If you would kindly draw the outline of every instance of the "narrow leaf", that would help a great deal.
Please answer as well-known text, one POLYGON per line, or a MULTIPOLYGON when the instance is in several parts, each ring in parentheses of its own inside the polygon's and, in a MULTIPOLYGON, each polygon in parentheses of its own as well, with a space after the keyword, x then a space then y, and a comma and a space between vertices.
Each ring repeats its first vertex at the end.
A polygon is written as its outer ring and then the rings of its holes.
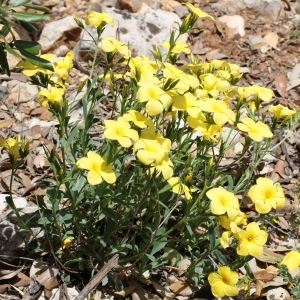
POLYGON ((48 12, 50 11, 50 9, 46 7, 38 5, 30 4, 26 4, 22 6, 25 6, 23 7, 34 9, 39 11, 48 12))
POLYGON ((41 22, 46 21, 51 19, 50 17, 45 15, 32 13, 24 12, 12 12, 11 15, 16 19, 19 21, 28 22, 41 22))
POLYGON ((23 59, 23 55, 22 57, 20 54, 10 47, 8 43, 6 43, 6 48, 7 52, 8 52, 14 56, 19 58, 23 59))
POLYGON ((9 2, 10 6, 15 7, 17 7, 27 3, 31 1, 29 0, 10 0, 9 2))
POLYGON ((27 31, 30 33, 34 33, 33 32, 37 31, 37 28, 32 24, 28 22, 20 21, 18 21, 21 26, 27 31))
POLYGON ((2 46, 0 46, 0 65, 4 72, 7 76, 10 76, 10 72, 7 60, 6 54, 2 46))
MULTIPOLYGON (((8 16, 8 14, 6 10, 1 7, 0 8, 0 13, 2 16, 7 18, 8 16)), ((2 3, 1 4, 2 6, 2 3)))
POLYGON ((35 55, 39 54, 40 48, 41 50, 41 45, 39 43, 31 41, 17 40, 14 44, 17 49, 20 50, 25 50, 34 55, 35 55))
POLYGON ((28 61, 34 65, 39 67, 45 69, 52 71, 54 71, 53 66, 51 62, 42 58, 36 56, 32 54, 26 50, 22 49, 19 49, 20 52, 26 59, 28 61))
POLYGON ((4 25, 0 31, 0 34, 4 37, 6 37, 10 31, 10 30, 9 26, 5 25, 4 25))

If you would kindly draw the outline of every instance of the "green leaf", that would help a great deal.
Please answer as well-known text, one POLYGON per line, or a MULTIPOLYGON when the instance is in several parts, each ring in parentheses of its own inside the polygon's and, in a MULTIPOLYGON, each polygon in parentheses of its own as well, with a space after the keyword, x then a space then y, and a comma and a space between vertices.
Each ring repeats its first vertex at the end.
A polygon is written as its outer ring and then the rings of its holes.
POLYGON ((42 14, 38 14, 25 12, 12 12, 11 15, 16 19, 19 21, 28 22, 41 22, 46 21, 51 19, 50 17, 42 14))
POLYGON ((20 52, 26 59, 28 61, 34 65, 39 67, 45 69, 52 71, 54 71, 53 66, 51 62, 44 59, 36 56, 32 54, 26 50, 22 49, 19 49, 20 52))
MULTIPOLYGON (((6 18, 8 17, 8 15, 7 10, 2 8, 1 6, 0 9, 0 15, 1 15, 6 18)), ((2 17, 1 20, 3 19, 2 17)))
POLYGON ((226 258, 219 250, 215 250, 212 254, 213 257, 215 258, 224 265, 228 265, 227 259, 226 258))
POLYGON ((20 50, 25 50, 34 55, 35 55, 39 54, 40 48, 41 50, 41 45, 39 43, 31 41, 17 40, 14 44, 17 49, 20 50))
POLYGON ((153 255, 159 251, 164 248, 167 243, 166 239, 165 241, 158 242, 155 244, 154 245, 150 254, 151 255, 153 255))
POLYGON ((51 10, 48 8, 43 6, 31 4, 24 4, 23 6, 27 8, 35 9, 36 10, 45 12, 49 12, 51 10))
POLYGON ((7 57, 5 52, 2 46, 0 46, 0 63, 1 67, 6 75, 9 76, 10 76, 10 72, 7 60, 7 57))
POLYGON ((13 7, 17 7, 27 3, 31 1, 29 0, 10 0, 9 3, 9 5, 13 7))
POLYGON ((10 29, 8 25, 4 25, 0 31, 0 35, 3 35, 1 36, 6 37, 10 31, 10 29))
POLYGON ((19 58, 24 59, 23 56, 20 55, 20 54, 10 47, 8 43, 6 43, 6 48, 7 52, 8 52, 14 56, 19 58))
POLYGON ((34 33, 33 32, 37 31, 37 28, 32 24, 28 22, 20 21, 18 21, 21 26, 27 31, 30 33, 34 33))

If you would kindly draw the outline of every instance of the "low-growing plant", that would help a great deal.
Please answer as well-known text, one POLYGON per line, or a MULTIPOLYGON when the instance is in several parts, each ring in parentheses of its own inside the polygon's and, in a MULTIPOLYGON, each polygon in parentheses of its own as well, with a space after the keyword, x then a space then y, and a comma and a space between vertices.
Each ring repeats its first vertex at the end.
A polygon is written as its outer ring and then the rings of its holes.
MULTIPOLYGON (((53 72, 28 64, 19 64, 34 83, 43 87, 38 96, 41 106, 46 107, 57 118, 59 139, 56 145, 50 150, 44 147, 54 177, 45 180, 49 183, 47 197, 35 196, 40 214, 39 224, 45 233, 44 238, 38 240, 41 249, 52 255, 66 270, 91 273, 103 265, 104 261, 118 253, 120 266, 130 263, 137 267, 141 276, 148 271, 153 276, 162 267, 173 266, 184 257, 192 262, 184 274, 194 289, 209 283, 215 297, 234 296, 238 294, 239 279, 236 270, 246 264, 251 258, 260 256, 269 236, 260 226, 269 212, 285 205, 285 198, 281 185, 259 174, 259 169, 265 155, 273 152, 276 147, 272 142, 275 131, 283 127, 292 128, 299 118, 295 111, 279 105, 269 105, 268 117, 260 111, 262 105, 268 105, 274 95, 271 90, 257 85, 242 87, 237 84, 242 75, 238 65, 219 60, 201 62, 191 54, 187 44, 180 41, 180 37, 191 30, 198 18, 214 18, 189 3, 185 3, 191 12, 177 30, 171 32, 170 40, 157 47, 152 59, 145 56, 132 57, 128 47, 112 37, 100 38, 107 25, 113 26, 113 18, 107 13, 89 12, 84 24, 80 19, 74 17, 78 25, 89 32, 87 26, 95 28, 98 34, 97 38, 90 36, 96 47, 94 59, 89 78, 79 86, 77 94, 80 98, 71 101, 67 98, 68 72, 72 67, 73 52, 69 52, 65 58, 47 57, 53 64, 53 72), (104 101, 112 107, 109 116, 95 116, 95 108, 104 101), (83 119, 70 124, 70 113, 78 107, 78 100, 82 102, 83 119), (179 68, 176 63, 181 52, 190 55, 190 62, 179 68), (250 202, 260 216, 254 219, 248 218, 247 212, 250 202)), ((13 161, 19 159, 10 150, 9 141, 1 141, 1 145, 7 148, 13 161)), ((17 144, 20 151, 24 149, 24 144, 17 144)))

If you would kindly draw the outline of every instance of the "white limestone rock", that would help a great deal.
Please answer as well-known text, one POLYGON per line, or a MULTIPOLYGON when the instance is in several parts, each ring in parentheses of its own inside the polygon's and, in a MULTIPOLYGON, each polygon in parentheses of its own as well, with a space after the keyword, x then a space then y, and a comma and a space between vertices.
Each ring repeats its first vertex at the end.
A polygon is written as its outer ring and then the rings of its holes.
POLYGON ((73 30, 79 27, 75 21, 74 20, 72 16, 67 16, 65 18, 51 22, 46 24, 42 31, 39 42, 41 44, 42 48, 42 52, 45 52, 53 48, 56 48, 56 43, 60 38, 64 36, 65 33, 73 30))
MULTIPOLYGON (((172 28, 178 28, 178 24, 181 24, 180 18, 174 13, 158 10, 149 9, 145 14, 130 13, 113 8, 101 7, 102 12, 110 13, 113 17, 115 22, 114 28, 109 25, 108 24, 102 35, 102 38, 110 36, 116 38, 128 46, 131 51, 133 56, 140 55, 145 55, 152 58, 151 50, 153 51, 156 45, 159 45, 164 42, 169 40, 170 32, 172 28)), ((83 31, 80 40, 75 48, 76 58, 87 60, 91 59, 95 46, 92 42, 90 37, 87 33, 83 31)), ((96 38, 97 36, 96 29, 90 27, 90 33, 96 38)), ((187 41, 187 35, 184 35, 180 41, 187 41)))

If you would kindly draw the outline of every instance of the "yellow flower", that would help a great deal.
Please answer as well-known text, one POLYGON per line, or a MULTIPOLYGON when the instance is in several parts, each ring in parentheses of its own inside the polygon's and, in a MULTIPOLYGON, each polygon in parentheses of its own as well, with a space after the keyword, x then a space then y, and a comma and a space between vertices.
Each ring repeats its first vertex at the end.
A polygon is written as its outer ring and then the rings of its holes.
POLYGON ((187 121, 188 125, 196 131, 200 131, 202 132, 202 127, 207 126, 204 124, 208 124, 205 122, 207 121, 203 113, 201 111, 196 114, 198 115, 189 116, 187 117, 187 121), (199 128, 200 126, 201 128, 199 128))
POLYGON ((131 52, 126 45, 112 37, 105 37, 107 38, 103 38, 101 42, 101 47, 104 52, 108 52, 108 53, 112 52, 113 54, 117 52, 119 52, 125 59, 129 59, 131 56, 131 52))
POLYGON ((44 89, 39 92, 38 97, 38 98, 42 98, 40 105, 46 108, 49 108, 49 102, 55 105, 61 106, 63 101, 63 96, 65 92, 65 89, 63 88, 51 87, 50 90, 44 88, 44 89))
POLYGON ((88 12, 88 15, 85 20, 86 25, 89 25, 95 28, 97 28, 102 25, 103 27, 106 23, 112 26, 114 26, 114 20, 112 16, 110 14, 106 13, 100 13, 95 11, 92 11, 88 12))
MULTIPOLYGON (((249 101, 248 104, 249 107, 252 112, 255 112, 257 110, 256 106, 255 101, 249 101)), ((260 109, 264 106, 261 105, 259 105, 259 109, 260 109)))
POLYGON ((263 246, 266 242, 268 237, 268 234, 264 231, 261 230, 256 222, 252 222, 247 225, 246 230, 243 230, 233 235, 238 239, 239 243, 237 249, 237 253, 242 256, 246 256, 250 255, 256 257, 260 256, 263 252, 263 246))
POLYGON ((165 150, 157 140, 153 139, 143 139, 141 138, 134 144, 133 151, 141 162, 145 165, 149 165, 154 163, 156 164, 160 164, 163 159, 164 159, 166 152, 165 150))
POLYGON ((187 186, 184 184, 180 182, 180 178, 178 177, 172 177, 167 180, 167 181, 172 187, 172 191, 177 194, 182 195, 180 194, 185 194, 186 199, 189 200, 192 198, 191 192, 197 191, 195 189, 191 188, 191 189, 187 186))
POLYGON ((152 62, 147 58, 143 56, 138 56, 130 59, 129 63, 130 73, 125 74, 135 79, 137 82, 142 81, 149 80, 149 79, 153 78, 153 74, 155 73, 155 69, 152 64, 152 62))
POLYGON ((190 90, 190 88, 195 89, 199 87, 199 80, 196 76, 189 74, 184 73, 184 72, 176 67, 169 63, 164 63, 163 76, 167 79, 172 79, 177 80, 177 82, 175 86, 172 90, 176 91, 178 94, 182 95, 186 92, 190 90))
POLYGON ((159 142, 159 143, 166 153, 169 153, 171 148, 171 140, 167 138, 165 138, 157 131, 156 131, 154 126, 152 126, 142 131, 142 132, 140 136, 141 139, 151 140, 155 140, 159 142))
POLYGON ((134 110, 130 110, 125 114, 122 116, 128 121, 132 121, 136 126, 140 128, 144 128, 148 126, 153 126, 153 121, 149 118, 145 116, 139 112, 134 110))
MULTIPOLYGON (((46 74, 52 74, 53 72, 49 70, 44 69, 34 65, 27 61, 22 61, 17 64, 16 68, 22 68, 26 69, 21 72, 26 76, 30 77, 35 75, 38 72, 46 74)), ((40 58, 42 58, 49 61, 53 61, 56 56, 55 54, 43 54, 45 55, 40 55, 40 58)))
POLYGON ((151 83, 147 83, 139 87, 137 94, 137 100, 140 102, 147 102, 146 107, 146 111, 149 115, 154 116, 152 115, 157 115, 168 109, 170 107, 172 100, 170 96, 163 90, 155 84, 151 83))
POLYGON ((289 108, 279 104, 280 105, 272 106, 274 105, 269 106, 269 109, 268 109, 270 113, 273 113, 275 118, 278 119, 285 116, 289 118, 295 115, 296 113, 296 111, 294 110, 290 110, 289 108))
POLYGON ((214 143, 218 143, 222 135, 223 129, 221 126, 213 124, 205 123, 199 123, 197 127, 196 127, 194 131, 198 131, 202 133, 203 139, 206 140, 210 141, 214 143))
POLYGON ((65 80, 68 76, 68 70, 69 70, 74 67, 73 66, 74 52, 71 51, 67 53, 65 57, 61 59, 56 59, 58 60, 54 61, 54 70, 59 76, 61 78, 65 80))
POLYGON ((229 247, 231 232, 232 231, 226 231, 224 232, 223 232, 221 237, 218 239, 222 247, 225 249, 229 247))
POLYGON ((239 207, 239 202, 237 198, 235 197, 233 193, 226 190, 222 187, 217 187, 219 188, 213 188, 206 193, 206 196, 211 200, 210 209, 211 207, 211 212, 216 215, 222 215, 226 213, 227 213, 229 218, 232 219, 236 217, 239 213, 240 212, 239 207))
POLYGON ((235 272, 231 271, 229 267, 225 266, 221 266, 223 267, 219 267, 218 271, 213 273, 209 273, 208 280, 212 290, 212 294, 217 298, 221 298, 225 296, 234 296, 238 295, 238 289, 237 285, 238 279, 238 274, 235 272))
POLYGON ((202 112, 203 111, 209 112, 213 113, 213 119, 216 124, 220 126, 224 126, 223 125, 228 122, 231 124, 235 121, 235 113, 229 108, 227 103, 221 100, 217 100, 212 98, 207 98, 207 101, 204 101, 201 105, 202 112))
POLYGON ((111 73, 106 74, 104 78, 104 74, 100 74, 99 77, 101 79, 103 78, 109 82, 110 86, 114 86, 115 82, 118 80, 123 78, 125 76, 122 74, 117 74, 111 71, 109 72, 111 73))
POLYGON ((236 233, 242 230, 237 227, 239 225, 247 225, 247 218, 246 214, 240 211, 239 210, 238 215, 237 215, 230 218, 224 215, 225 216, 220 216, 219 219, 222 227, 234 233, 236 233))
POLYGON ((264 137, 269 138, 273 137, 273 135, 268 126, 269 125, 267 125, 260 121, 256 122, 250 118, 244 118, 240 120, 243 123, 239 123, 238 122, 237 127, 242 131, 248 132, 250 138, 257 142, 261 142, 264 137))
POLYGON ((289 271, 293 271, 299 267, 300 267, 300 253, 297 251, 291 251, 285 255, 283 259, 279 265, 286 265, 289 270, 289 271))
POLYGON ((246 98, 252 95, 257 95, 258 98, 265 102, 269 102, 275 95, 274 95, 273 91, 267 88, 261 87, 257 85, 252 85, 254 86, 246 87, 243 90, 243 94, 245 98, 246 98))
POLYGON ((215 98, 217 98, 219 94, 220 91, 224 92, 229 90, 230 86, 230 83, 227 81, 223 79, 217 77, 213 74, 203 74, 199 77, 202 81, 203 89, 205 90, 215 98))
POLYGON ((114 171, 112 170, 112 166, 111 164, 107 164, 107 159, 102 157, 96 153, 92 151, 87 152, 87 157, 82 158, 78 160, 77 164, 76 164, 78 168, 88 170, 87 180, 91 185, 95 185, 100 184, 104 179, 107 183, 111 184, 115 183, 116 179, 116 175, 114 171))
POLYGON ((202 112, 201 111, 200 107, 203 102, 198 100, 197 99, 194 95, 189 92, 183 95, 180 95, 176 93, 169 93, 169 94, 172 98, 172 110, 175 111, 187 111, 189 115, 194 116, 192 117, 197 117, 198 113, 202 112))
POLYGON ((123 117, 118 117, 117 121, 111 120, 106 120, 104 121, 106 129, 105 128, 104 135, 105 137, 112 140, 116 140, 124 147, 130 147, 132 144, 131 140, 137 141, 139 137, 138 134, 135 130, 130 128, 130 125, 127 120, 123 117))
POLYGON ((213 20, 214 20, 214 18, 205 12, 203 12, 200 8, 196 8, 195 6, 188 2, 185 2, 187 3, 183 3, 190 9, 190 11, 198 17, 201 18, 209 18, 213 20))
MULTIPOLYGON (((191 51, 188 47, 187 43, 183 42, 177 42, 175 46, 172 50, 172 53, 179 54, 177 53, 183 52, 190 55, 191 51)), ((161 46, 167 49, 170 49, 170 43, 168 42, 164 42, 161 46)))
POLYGON ((71 245, 72 241, 72 239, 71 238, 67 238, 65 239, 64 239, 62 247, 59 248, 59 250, 62 250, 67 248, 71 245))
POLYGON ((166 153, 163 159, 159 162, 151 165, 151 167, 149 170, 150 174, 152 174, 156 171, 157 175, 162 174, 165 180, 167 180, 173 176, 173 164, 169 157, 167 153, 166 153))
POLYGON ((20 157, 24 158, 29 152, 29 142, 25 143, 21 138, 22 137, 18 136, 17 139, 11 138, 9 138, 5 141, 1 136, 0 139, 0 147, 4 147, 7 148, 9 154, 14 157, 16 158, 20 158, 20 157))
POLYGON ((256 211, 262 214, 265 214, 271 211, 272 209, 283 208, 285 204, 285 198, 283 190, 279 182, 274 184, 272 180, 268 178, 263 178, 261 177, 256 180, 257 184, 251 187, 248 193, 248 195, 255 205, 256 211))

